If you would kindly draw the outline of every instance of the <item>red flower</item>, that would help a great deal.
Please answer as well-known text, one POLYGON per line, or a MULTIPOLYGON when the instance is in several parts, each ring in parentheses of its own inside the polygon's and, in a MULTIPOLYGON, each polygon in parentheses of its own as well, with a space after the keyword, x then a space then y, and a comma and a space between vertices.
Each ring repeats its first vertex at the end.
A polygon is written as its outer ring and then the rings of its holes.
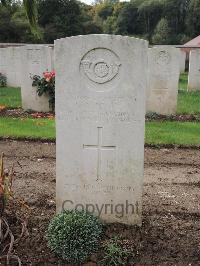
POLYGON ((52 81, 50 80, 55 77, 55 71, 54 70, 50 72, 47 71, 43 73, 43 75, 46 81, 48 82, 52 81))
POLYGON ((52 77, 55 77, 55 72, 54 69, 51 73, 52 77))

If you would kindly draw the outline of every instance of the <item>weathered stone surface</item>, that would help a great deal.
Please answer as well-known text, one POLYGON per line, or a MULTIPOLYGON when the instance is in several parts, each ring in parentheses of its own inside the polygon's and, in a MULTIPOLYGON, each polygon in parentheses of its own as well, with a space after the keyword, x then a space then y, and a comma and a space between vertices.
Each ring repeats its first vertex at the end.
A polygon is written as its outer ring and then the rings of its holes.
POLYGON ((186 62, 186 53, 185 52, 180 50, 180 71, 181 73, 185 72, 186 62))
POLYGON ((6 57, 7 51, 6 53, 7 49, 5 48, 0 48, 0 73, 1 73, 5 75, 6 75, 7 64, 6 57))
POLYGON ((21 78, 20 74, 20 70, 21 60, 20 52, 19 48, 15 47, 8 47, 6 48, 0 48, 0 73, 2 73, 6 76, 7 80, 7 85, 10 86, 15 87, 19 87, 21 83, 20 78, 21 78))
POLYGON ((172 114, 176 112, 177 102, 178 86, 180 71, 180 52, 178 49, 171 47, 165 48, 159 47, 149 49, 148 54, 148 86, 146 98, 146 112, 155 112, 161 114, 172 114))
POLYGON ((21 59, 20 52, 20 48, 16 47, 9 47, 7 48, 6 49, 6 69, 7 85, 9 86, 16 87, 20 87, 21 83, 20 78, 21 78, 20 69, 21 59))
POLYGON ((45 112, 49 111, 49 106, 48 97, 44 95, 40 97, 38 96, 36 91, 36 87, 32 87, 32 81, 31 76, 36 75, 42 75, 46 71, 51 71, 53 67, 53 49, 50 47, 42 45, 28 45, 19 48, 21 55, 21 83, 22 103, 22 107, 26 110, 30 109, 36 111, 41 111, 45 112))
POLYGON ((98 215, 105 221, 110 223, 117 222, 128 224, 141 224, 143 169, 144 133, 145 99, 147 68, 147 42, 142 40, 128 37, 105 35, 88 35, 62 39, 55 41, 56 94, 57 160, 57 212, 63 209, 86 209, 98 215))
POLYGON ((189 69, 188 86, 188 90, 191 91, 200 90, 200 50, 194 50, 190 52, 189 65, 189 69))

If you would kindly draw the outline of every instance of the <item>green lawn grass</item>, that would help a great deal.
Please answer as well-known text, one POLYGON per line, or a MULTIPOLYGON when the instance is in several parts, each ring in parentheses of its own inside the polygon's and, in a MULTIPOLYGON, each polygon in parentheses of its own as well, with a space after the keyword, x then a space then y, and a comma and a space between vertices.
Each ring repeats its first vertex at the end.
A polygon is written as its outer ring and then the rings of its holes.
POLYGON ((188 73, 183 73, 180 75, 179 84, 179 90, 187 90, 188 78, 188 73))
MULTIPOLYGON (((174 144, 188 146, 186 145, 196 146, 200 146, 200 123, 190 122, 163 121, 165 122, 156 121, 158 122, 146 122, 146 143, 159 145, 166 144, 174 144)), ((4 117, 0 119, 0 137, 10 137, 18 139, 29 138, 36 139, 55 140, 55 121, 51 119, 47 119, 43 118, 39 119, 23 118, 25 119, 4 117)))
MULTIPOLYGON (((190 122, 164 121, 165 122, 158 121, 146 122, 146 143, 149 144, 157 144, 155 145, 169 144, 200 146, 200 123, 190 122)), ((15 118, 7 117, 0 117, 0 137, 25 138, 38 139, 55 140, 55 121, 50 119, 15 118)), ((200 92, 186 92, 187 84, 187 74, 182 74, 180 78, 179 92, 178 99, 178 107, 177 114, 200 114, 200 92)), ((0 88, 0 106, 5 105, 8 107, 12 108, 21 106, 21 102, 20 89, 14 88, 0 88)))
POLYGON ((200 146, 200 123, 190 122, 165 121, 164 122, 158 121, 154 122, 147 122, 146 125, 146 143, 149 144, 163 145, 164 144, 174 144, 188 146, 186 145, 196 146, 200 146))
POLYGON ((184 73, 180 75, 179 86, 178 100, 177 107, 177 114, 200 114, 200 91, 191 92, 187 92, 188 77, 188 73, 184 73))
POLYGON ((178 96, 177 110, 177 114, 200 114, 200 91, 190 92, 186 92, 188 91, 180 90, 178 96))
POLYGON ((21 107, 21 93, 20 88, 4 87, 0 87, 0 106, 2 105, 10 108, 14 108, 21 107))
POLYGON ((53 119, 47 119, 43 118, 39 119, 25 118, 16 118, 4 117, 0 117, 0 137, 10 137, 20 139, 24 138, 39 139, 46 139, 51 140, 55 139, 55 120, 53 119))

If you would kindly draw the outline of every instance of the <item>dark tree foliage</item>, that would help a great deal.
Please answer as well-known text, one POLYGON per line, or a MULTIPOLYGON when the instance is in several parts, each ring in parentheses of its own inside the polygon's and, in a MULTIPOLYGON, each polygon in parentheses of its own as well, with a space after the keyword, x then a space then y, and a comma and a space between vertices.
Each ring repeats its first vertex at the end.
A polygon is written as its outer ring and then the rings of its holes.
POLYGON ((52 43, 56 38, 60 38, 68 36, 77 35, 82 33, 81 14, 81 10, 79 5, 76 0, 41 0, 38 4, 38 17, 39 25, 41 25, 44 30, 44 38, 46 42, 52 43))
POLYGON ((126 35, 139 34, 139 24, 138 22, 139 18, 138 13, 138 9, 137 5, 133 2, 129 2, 131 3, 126 3, 119 13, 117 20, 116 27, 116 32, 117 34, 126 35))
POLYGON ((119 34, 123 35, 136 36, 147 39, 154 44, 181 44, 200 34, 200 0, 132 0, 129 2, 119 2, 119 0, 96 0, 94 5, 87 5, 77 0, 26 0, 20 1, 4 0, 0 0, 0 42, 38 42, 37 36, 33 34, 34 23, 31 22, 38 23, 36 28, 41 34, 41 38, 40 42, 52 43, 56 39, 68 36, 83 34, 100 33, 119 34), (34 19, 34 14, 38 15, 34 19))
POLYGON ((17 4, 8 5, 0 4, 0 42, 34 42, 34 38, 31 33, 28 21, 26 17, 25 12, 21 5, 17 4))
POLYGON ((190 0, 189 2, 187 15, 186 18, 187 34, 195 36, 200 35, 200 0, 190 0))
POLYGON ((158 0, 157 1, 153 0, 150 0, 146 1, 142 1, 142 2, 138 7, 138 15, 140 19, 141 22, 140 27, 140 31, 148 37, 149 41, 159 21, 161 20, 163 11, 163 4, 158 0))
POLYGON ((113 4, 108 2, 108 3, 105 4, 98 13, 99 17, 103 19, 104 20, 108 18, 110 15, 111 17, 113 12, 114 6, 113 4))

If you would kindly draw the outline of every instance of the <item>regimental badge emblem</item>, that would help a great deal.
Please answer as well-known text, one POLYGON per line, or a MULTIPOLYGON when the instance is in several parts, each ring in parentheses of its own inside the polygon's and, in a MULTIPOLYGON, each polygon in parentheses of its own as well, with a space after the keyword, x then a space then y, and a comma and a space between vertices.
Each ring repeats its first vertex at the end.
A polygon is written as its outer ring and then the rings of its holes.
POLYGON ((88 79, 96 83, 103 84, 110 81, 114 78, 119 74, 119 70, 121 65, 119 57, 112 51, 108 49, 104 48, 95 48, 86 53, 83 57, 80 64, 81 71, 86 75, 88 79))
POLYGON ((168 52, 163 50, 164 51, 160 51, 156 57, 156 63, 162 66, 169 64, 171 58, 169 53, 168 52))

